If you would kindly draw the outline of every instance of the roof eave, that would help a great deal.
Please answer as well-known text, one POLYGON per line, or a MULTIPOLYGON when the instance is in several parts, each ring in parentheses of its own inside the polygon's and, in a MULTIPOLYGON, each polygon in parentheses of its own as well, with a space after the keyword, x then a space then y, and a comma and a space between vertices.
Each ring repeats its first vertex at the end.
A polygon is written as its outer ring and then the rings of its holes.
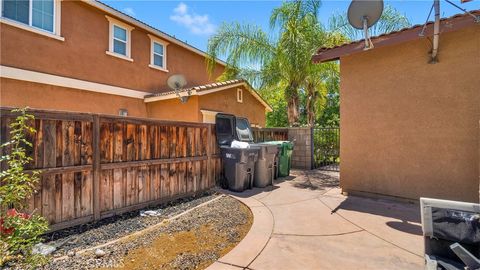
MULTIPOLYGON (((402 43, 426 37, 433 36, 433 23, 430 22, 425 29, 423 37, 419 35, 419 34, 423 26, 419 25, 409 28, 371 38, 373 45, 373 49, 402 43)), ((342 45, 329 49, 324 49, 312 56, 312 61, 315 63, 327 62, 337 60, 341 57, 364 51, 364 44, 363 39, 361 40, 342 45)), ((441 34, 458 30, 476 24, 475 20, 471 16, 465 15, 456 15, 449 18, 443 19, 441 22, 441 34)), ((472 11, 476 14, 480 11, 472 11)))
MULTIPOLYGON (((199 96, 221 91, 233 88, 240 86, 244 86, 265 108, 266 112, 272 112, 273 108, 245 81, 240 81, 233 84, 225 85, 221 85, 208 89, 200 91, 195 90, 191 90, 191 96, 199 96)), ((176 94, 172 92, 172 93, 165 94, 156 96, 154 95, 149 95, 144 97, 144 102, 149 103, 163 100, 167 100, 177 98, 176 94)), ((187 90, 178 93, 182 96, 186 96, 187 90)))

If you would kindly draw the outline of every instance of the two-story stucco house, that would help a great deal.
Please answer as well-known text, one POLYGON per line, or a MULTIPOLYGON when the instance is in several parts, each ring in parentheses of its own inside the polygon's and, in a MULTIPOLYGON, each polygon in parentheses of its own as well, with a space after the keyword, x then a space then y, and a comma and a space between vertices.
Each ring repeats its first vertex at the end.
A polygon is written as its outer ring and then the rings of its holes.
POLYGON ((265 126, 265 112, 272 109, 246 82, 238 80, 216 83, 215 79, 224 69, 225 63, 217 60, 216 74, 209 76, 206 67, 207 54, 163 32, 97 1, 25 0, 1 0, 0 35, 1 39, 0 78, 0 105, 11 107, 29 106, 33 108, 109 114, 195 122, 211 122, 217 112, 226 112, 247 117, 254 125, 265 126), (191 94, 186 103, 182 103, 175 92, 167 86, 167 79, 174 74, 183 74, 188 84, 180 91, 181 95, 191 94))

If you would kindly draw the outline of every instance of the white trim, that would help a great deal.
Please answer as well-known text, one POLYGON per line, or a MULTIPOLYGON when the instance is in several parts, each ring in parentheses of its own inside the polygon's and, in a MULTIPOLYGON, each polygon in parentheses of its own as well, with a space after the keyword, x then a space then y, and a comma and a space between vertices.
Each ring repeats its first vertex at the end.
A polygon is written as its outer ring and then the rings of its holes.
MULTIPOLYGON (((240 82, 238 83, 224 86, 202 91, 192 90, 191 93, 192 96, 196 95, 200 96, 205 95, 212 93, 230 89, 235 88, 241 86, 243 86, 264 106, 266 111, 270 112, 274 110, 259 96, 257 92, 250 87, 249 86, 246 82, 240 82)), ((174 93, 170 94, 160 96, 146 97, 144 101, 146 103, 158 101, 171 99, 178 98, 178 96, 174 93)), ((185 91, 180 93, 180 95, 187 95, 185 91)))
POLYGON ((132 57, 131 56, 131 31, 135 28, 131 26, 113 18, 107 15, 105 15, 105 16, 109 22, 109 47, 107 53, 107 54, 121 58, 129 61, 133 61, 132 57), (116 26, 125 30, 126 32, 126 55, 124 55, 114 52, 114 26, 116 26))
POLYGON ((169 43, 158 38, 150 34, 148 34, 149 37, 151 41, 150 44, 150 62, 149 67, 160 70, 166 72, 168 72, 167 61, 167 47, 169 43), (154 64, 154 42, 163 46, 163 56, 162 54, 163 60, 163 67, 158 66, 154 64))
POLYGON ((237 88, 237 102, 242 103, 243 103, 243 90, 241 88, 237 88))
POLYGON ((3 0, 0 0, 0 22, 8 25, 16 27, 20 29, 32 32, 41 35, 58 40, 63 41, 66 39, 61 36, 61 0, 54 0, 53 28, 52 32, 36 27, 32 25, 32 4, 30 0, 29 20, 29 24, 25 24, 2 16, 3 0))
MULTIPOLYGON (((144 100, 145 103, 148 103, 157 101, 173 99, 179 97, 174 93, 172 94, 170 94, 158 96, 146 97, 144 100)), ((199 94, 196 90, 192 90, 191 92, 191 96, 199 95, 199 94)), ((180 92, 179 95, 182 96, 186 96, 188 95, 187 92, 180 92)))
POLYGON ((94 92, 128 97, 140 99, 144 99, 145 96, 152 93, 137 90, 120 87, 104 84, 92 82, 71 78, 54 75, 38 72, 11 67, 0 65, 0 77, 18 80, 38 83, 83 90, 94 92))
POLYGON ((245 84, 246 85, 244 82, 240 82, 240 83, 225 86, 211 89, 199 92, 198 94, 201 96, 202 95, 204 95, 212 93, 229 89, 236 87, 241 86, 245 84))
POLYGON ((1 23, 16 27, 21 29, 51 38, 61 41, 65 41, 65 38, 47 31, 42 30, 38 28, 35 28, 30 26, 7 18, 1 17, 0 20, 1 23))
POLYGON ((200 111, 202 114, 202 122, 205 123, 210 123, 214 124, 215 122, 215 117, 218 113, 222 113, 217 111, 205 110, 201 109, 200 111), (213 120, 208 121, 209 117, 213 117, 213 120))
POLYGON ((151 64, 147 65, 151 68, 162 71, 167 73, 170 71, 167 69, 165 69, 155 65, 151 64))
MULTIPOLYGON (((117 17, 127 22, 132 25, 150 32, 155 35, 172 43, 178 45, 195 53, 205 57, 205 58, 209 58, 208 54, 190 45, 168 35, 146 24, 141 22, 138 20, 120 12, 98 1, 94 0, 80 0, 83 2, 98 9, 117 17)), ((216 59, 216 63, 226 66, 226 62, 216 59)))
POLYGON ((128 61, 133 62, 134 60, 132 58, 125 56, 124 55, 109 51, 106 51, 106 54, 112 56, 128 61))

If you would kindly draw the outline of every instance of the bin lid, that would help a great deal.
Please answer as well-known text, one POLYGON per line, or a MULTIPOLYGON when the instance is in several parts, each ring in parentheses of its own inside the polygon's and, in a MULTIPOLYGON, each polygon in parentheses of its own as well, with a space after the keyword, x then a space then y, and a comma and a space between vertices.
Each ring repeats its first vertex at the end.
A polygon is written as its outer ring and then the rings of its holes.
POLYGON ((250 124, 247 118, 240 117, 236 117, 235 119, 236 131, 236 139, 243 142, 247 142, 251 143, 254 141, 251 129, 250 124))
POLYGON ((223 145, 230 146, 232 141, 235 139, 235 117, 234 115, 218 113, 217 115, 216 113, 215 125, 217 142, 219 145, 223 145))

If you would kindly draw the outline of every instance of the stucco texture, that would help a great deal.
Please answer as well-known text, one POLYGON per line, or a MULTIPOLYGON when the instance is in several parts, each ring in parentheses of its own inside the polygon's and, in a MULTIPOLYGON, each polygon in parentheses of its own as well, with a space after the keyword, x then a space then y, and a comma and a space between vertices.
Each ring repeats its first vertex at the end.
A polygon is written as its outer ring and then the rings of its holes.
POLYGON ((439 63, 435 64, 428 64, 431 45, 427 38, 341 57, 340 63, 341 67, 341 165, 340 184, 343 190, 349 192, 364 192, 382 194, 416 200, 420 197, 428 197, 475 202, 479 202, 480 132, 480 25, 440 35, 439 63))
POLYGON ((61 1, 61 34, 66 41, 60 41, 5 24, 0 26, 1 45, 1 64, 3 65, 68 77, 153 93, 170 90, 166 84, 168 77, 179 73, 184 74, 188 82, 188 87, 210 83, 223 72, 223 66, 217 65, 216 72, 211 77, 207 74, 205 57, 172 43, 167 46, 167 66, 168 72, 150 68, 150 43, 149 32, 139 28, 133 29, 131 33, 131 54, 132 62, 106 54, 109 48, 109 22, 105 16, 105 13, 80 1, 61 1))
POLYGON ((186 121, 203 122, 203 116, 200 110, 206 110, 227 113, 248 118, 251 123, 263 127, 265 126, 265 107, 243 86, 241 87, 235 87, 205 95, 190 97, 186 103, 182 103, 177 99, 164 100, 147 103, 148 113, 149 117, 182 121, 186 121), (243 95, 243 103, 237 102, 237 89, 242 89, 243 95))
POLYGON ((15 107, 23 107, 27 106, 31 108, 51 110, 59 110, 75 112, 85 112, 118 115, 120 109, 128 109, 128 116, 143 117, 147 117, 147 110, 145 105, 143 99, 139 99, 99 93, 49 85, 2 78, 0 80, 0 106, 15 107))
POLYGON ((199 109, 216 111, 228 113, 243 117, 248 118, 251 124, 255 124, 265 128, 265 107, 243 86, 239 89, 242 89, 243 95, 243 103, 237 102, 237 88, 233 88, 226 90, 213 93, 207 95, 199 96, 199 109))

